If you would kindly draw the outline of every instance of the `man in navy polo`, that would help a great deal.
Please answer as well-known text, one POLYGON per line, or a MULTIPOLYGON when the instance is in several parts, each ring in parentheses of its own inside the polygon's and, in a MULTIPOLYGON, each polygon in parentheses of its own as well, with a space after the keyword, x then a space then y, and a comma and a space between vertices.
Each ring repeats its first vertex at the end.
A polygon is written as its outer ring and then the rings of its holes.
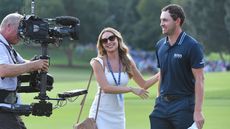
POLYGON ((185 15, 182 7, 174 4, 170 4, 162 9, 160 19, 161 22, 160 25, 162 28, 162 33, 167 36, 157 42, 156 49, 156 53, 158 64, 159 69, 160 67, 160 72, 159 95, 156 99, 155 106, 153 111, 150 116, 151 129, 188 129, 194 122, 198 129, 202 129, 204 122, 204 117, 202 113, 202 108, 204 92, 204 76, 203 72, 204 64, 203 58, 204 58, 203 52, 200 44, 193 38, 184 32, 183 32, 181 28, 183 24, 185 19, 185 15))

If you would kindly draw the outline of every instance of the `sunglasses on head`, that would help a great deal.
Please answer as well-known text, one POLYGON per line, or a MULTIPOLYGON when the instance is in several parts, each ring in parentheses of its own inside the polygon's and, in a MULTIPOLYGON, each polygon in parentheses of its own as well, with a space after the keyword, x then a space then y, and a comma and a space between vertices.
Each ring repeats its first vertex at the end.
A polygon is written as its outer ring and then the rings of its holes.
POLYGON ((109 41, 113 41, 117 38, 116 37, 115 35, 112 35, 107 38, 104 38, 100 40, 101 44, 102 42, 103 44, 108 42, 109 39, 109 41))

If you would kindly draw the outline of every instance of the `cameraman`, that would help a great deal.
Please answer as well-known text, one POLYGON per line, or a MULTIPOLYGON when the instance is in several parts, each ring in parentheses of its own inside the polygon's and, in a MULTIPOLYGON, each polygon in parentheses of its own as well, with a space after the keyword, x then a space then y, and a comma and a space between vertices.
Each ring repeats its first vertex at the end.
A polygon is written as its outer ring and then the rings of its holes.
POLYGON ((20 105, 20 100, 19 96, 16 92, 17 86, 17 76, 28 72, 40 70, 47 71, 49 66, 48 60, 41 60, 41 59, 33 61, 26 60, 21 57, 13 48, 12 45, 14 45, 18 43, 20 39, 19 40, 18 29, 19 23, 23 16, 17 13, 11 13, 6 16, 2 21, 0 27, 0 120, 1 126, 0 124, 0 129, 26 129, 25 125, 17 114, 3 110, 6 106, 10 108, 11 104, 19 103, 20 105))

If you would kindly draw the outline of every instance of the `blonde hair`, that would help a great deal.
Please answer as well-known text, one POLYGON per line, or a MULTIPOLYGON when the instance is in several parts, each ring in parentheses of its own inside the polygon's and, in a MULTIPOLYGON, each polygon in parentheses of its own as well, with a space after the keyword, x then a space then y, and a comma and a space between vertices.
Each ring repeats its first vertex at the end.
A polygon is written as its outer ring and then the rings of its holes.
POLYGON ((98 37, 97 43, 98 53, 98 57, 101 57, 107 55, 106 51, 103 46, 101 42, 100 42, 102 35, 106 32, 110 32, 112 33, 117 37, 118 41, 118 49, 119 57, 121 61, 123 68, 122 70, 125 72, 127 72, 129 76, 129 78, 132 78, 133 74, 132 70, 131 69, 131 62, 128 56, 129 50, 126 44, 124 43, 121 33, 115 29, 110 27, 106 27, 108 28, 104 28, 101 32, 98 37))

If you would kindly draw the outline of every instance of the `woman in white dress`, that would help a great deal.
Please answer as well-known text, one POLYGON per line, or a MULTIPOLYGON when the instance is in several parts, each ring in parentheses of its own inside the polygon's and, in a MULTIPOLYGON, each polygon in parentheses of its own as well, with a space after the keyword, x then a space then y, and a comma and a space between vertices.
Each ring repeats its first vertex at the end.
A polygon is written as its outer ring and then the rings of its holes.
POLYGON ((118 31, 113 28, 108 27, 102 30, 98 37, 97 45, 98 51, 98 57, 92 59, 90 63, 93 69, 95 77, 97 81, 98 85, 98 91, 90 109, 89 117, 94 119, 98 102, 99 92, 101 88, 101 96, 98 114, 96 122, 99 129, 125 129, 126 127, 125 122, 125 118, 123 93, 133 92, 132 93, 139 96, 144 99, 148 97, 148 93, 146 90, 151 86, 158 81, 158 74, 155 75, 147 80, 145 80, 137 68, 136 65, 129 55, 128 48, 125 44, 121 35, 118 31), (127 85, 130 78, 133 78, 136 83, 141 87, 139 88, 127 87, 127 85))

